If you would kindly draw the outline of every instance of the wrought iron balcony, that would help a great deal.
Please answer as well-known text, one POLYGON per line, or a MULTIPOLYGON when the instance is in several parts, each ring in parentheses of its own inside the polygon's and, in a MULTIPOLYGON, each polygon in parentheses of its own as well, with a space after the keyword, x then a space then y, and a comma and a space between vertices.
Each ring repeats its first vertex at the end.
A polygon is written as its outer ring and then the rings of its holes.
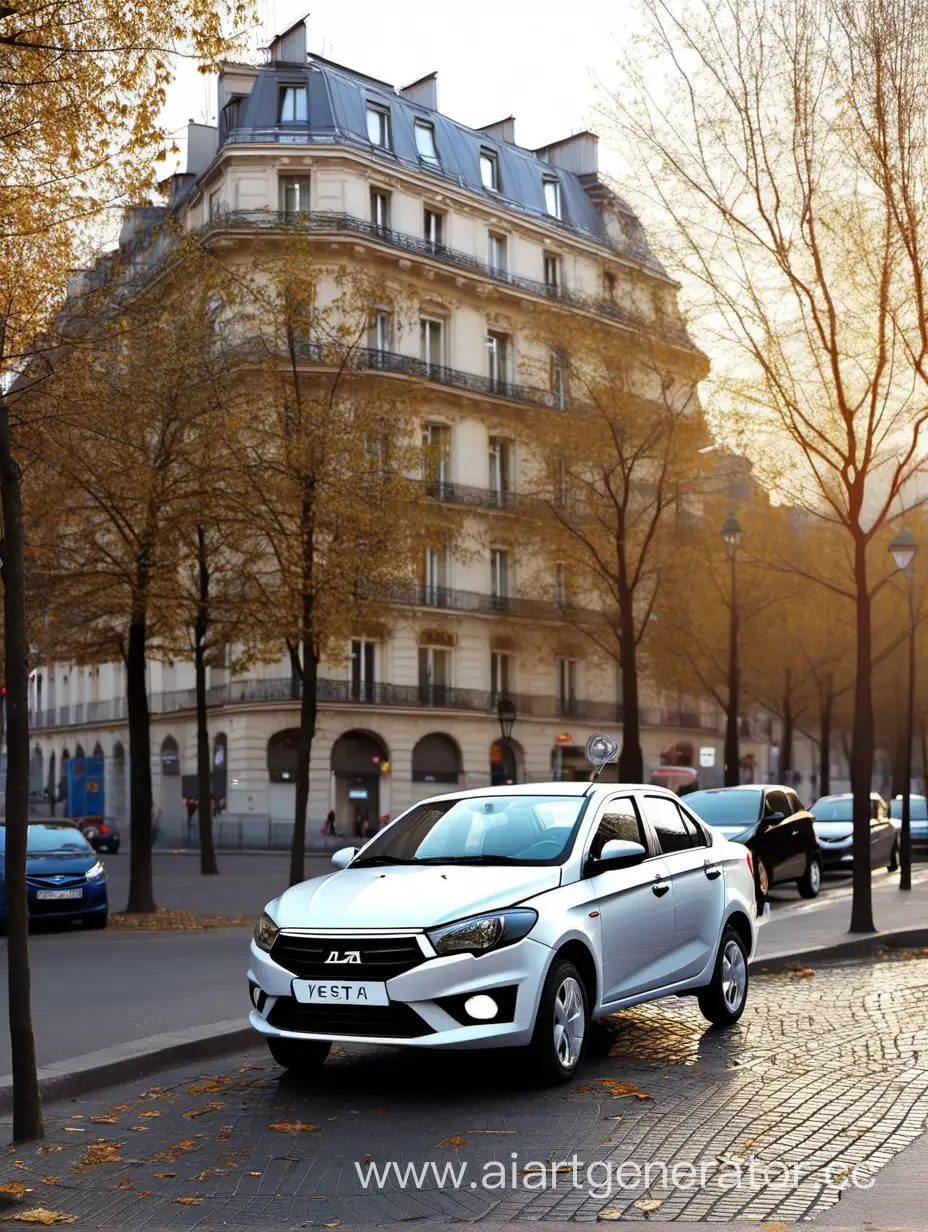
POLYGON ((506 490, 485 488, 448 482, 435 479, 427 479, 426 484, 428 496, 440 502, 467 506, 508 511, 529 508, 537 504, 535 498, 506 490))
POLYGON ((363 235, 381 243, 461 269, 544 299, 601 315, 631 328, 654 330, 687 349, 696 349, 684 327, 673 323, 646 321, 627 311, 608 298, 588 296, 570 290, 561 283, 554 284, 514 274, 507 270, 491 266, 468 254, 440 243, 382 226, 350 214, 327 211, 279 211, 257 210, 224 211, 204 226, 205 233, 239 227, 273 230, 291 230, 327 233, 340 232, 363 235))

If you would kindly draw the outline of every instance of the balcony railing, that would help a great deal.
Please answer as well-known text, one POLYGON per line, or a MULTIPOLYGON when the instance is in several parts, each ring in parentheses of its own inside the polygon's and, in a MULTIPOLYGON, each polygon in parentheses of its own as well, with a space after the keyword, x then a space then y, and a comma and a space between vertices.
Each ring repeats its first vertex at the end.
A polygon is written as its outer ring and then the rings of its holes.
POLYGON ((431 479, 426 481, 427 493, 432 499, 443 502, 474 507, 512 511, 519 509, 527 509, 539 503, 535 498, 503 489, 489 489, 431 479))
POLYGON ((388 597, 393 602, 407 606, 428 607, 486 615, 498 614, 544 620, 596 619, 599 613, 547 600, 467 591, 441 585, 395 581, 388 589, 388 597))
POLYGON ((690 349, 695 349, 684 327, 668 322, 649 322, 633 315, 609 299, 584 295, 570 290, 561 283, 554 284, 514 274, 507 270, 492 266, 466 253, 427 239, 378 225, 356 216, 330 211, 297 212, 265 210, 224 211, 205 226, 204 231, 239 227, 275 230, 294 230, 326 233, 339 232, 364 235, 395 248, 434 259, 459 269, 463 269, 526 293, 569 306, 601 315, 633 329, 652 329, 690 349))
MULTIPOLYGON (((441 709, 495 716, 499 693, 437 684, 406 685, 321 678, 317 684, 317 700, 320 704, 399 709, 441 709)), ((586 721, 607 727, 622 726, 622 708, 618 703, 578 698, 561 698, 548 694, 513 694, 512 699, 519 717, 586 721)), ((272 678, 235 680, 209 688, 206 699, 210 708, 267 703, 299 703, 300 684, 290 676, 272 678)), ((86 726, 126 720, 125 698, 46 709, 30 715, 30 724, 35 730, 69 726, 86 726)), ((716 732, 718 719, 693 712, 648 708, 640 710, 639 721, 644 726, 682 728, 716 732)), ((190 713, 195 709, 195 689, 153 694, 149 701, 151 714, 190 713)))

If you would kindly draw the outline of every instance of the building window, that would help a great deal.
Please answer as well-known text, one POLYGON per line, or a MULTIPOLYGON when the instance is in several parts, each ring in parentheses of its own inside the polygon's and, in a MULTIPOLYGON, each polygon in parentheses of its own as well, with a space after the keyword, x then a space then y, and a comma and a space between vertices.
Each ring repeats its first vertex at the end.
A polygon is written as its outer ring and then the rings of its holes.
POLYGON ((429 244, 439 246, 443 241, 443 214, 425 207, 424 214, 424 226, 423 231, 425 239, 429 244))
POLYGON ((392 344, 392 314, 386 310, 376 309, 372 317, 370 333, 370 349, 375 352, 377 357, 390 353, 392 344))
POLYGON ((301 736, 298 728, 280 730, 269 738, 267 746, 268 775, 271 782, 294 782, 297 776, 298 758, 301 736))
POLYGON ((390 199, 389 194, 378 189, 372 189, 370 194, 371 210, 371 222, 379 229, 387 229, 389 225, 389 211, 390 199))
POLYGON ((554 504, 559 507, 565 506, 567 502, 568 482, 566 463, 565 457, 555 457, 552 464, 552 492, 554 504))
POLYGON ((498 159, 495 152, 483 149, 480 154, 480 169, 482 185, 491 192, 499 192, 499 172, 498 159))
POLYGON ((431 423, 426 425, 423 434, 423 447, 426 452, 426 474, 429 484, 440 488, 451 482, 451 427, 445 424, 431 423))
POLYGON ((441 163, 438 155, 433 124, 416 118, 414 126, 416 145, 420 160, 429 165, 440 168, 441 163))
POLYGON ((615 302, 616 294, 616 277, 613 273, 606 272, 604 275, 604 290, 605 298, 610 302, 615 302))
POLYGON ((507 271, 507 240, 505 236, 492 232, 488 232, 488 264, 491 269, 502 272, 507 271))
POLYGON ((429 368, 442 366, 444 357, 443 350, 443 322, 428 318, 423 318, 420 322, 420 358, 429 368))
POLYGON ((352 701, 374 701, 375 671, 375 642, 357 638, 351 642, 350 663, 350 693, 352 701))
POLYGON ((500 601, 499 606, 506 607, 505 601, 510 597, 509 572, 509 553, 507 549, 494 548, 490 550, 491 595, 495 600, 500 601))
POLYGON ((366 114, 368 138, 373 145, 387 149, 392 149, 392 139, 389 108, 370 103, 368 103, 366 114))
POLYGON ((280 209, 287 218, 300 213, 307 213, 310 209, 310 177, 282 176, 279 179, 279 193, 280 209))
POLYGON ((491 692, 494 698, 509 695, 511 690, 511 670, 510 665, 511 655, 503 651, 493 650, 491 654, 491 692))
POLYGON ((218 218, 221 211, 221 187, 210 193, 208 203, 209 220, 212 221, 218 218))
POLYGON ((511 473, 510 456, 511 446, 509 441, 499 437, 489 437, 489 485, 496 498, 498 504, 504 504, 506 495, 510 492, 511 473))
POLYGON ((544 259, 544 280, 546 288, 549 293, 556 295, 560 287, 560 260, 558 256, 551 254, 545 254, 544 259))
POLYGON ((545 178, 544 185, 545 207, 548 214, 558 219, 562 219, 562 211, 561 188, 559 182, 555 179, 545 178))
POLYGON ((288 85, 281 88, 279 95, 279 103, 278 118, 280 123, 305 123, 307 119, 307 94, 304 86, 288 85))
POLYGON ((572 716, 576 709, 576 683, 577 665, 576 660, 559 656, 556 660, 556 698, 558 715, 564 717, 572 716))
POLYGON ((175 738, 169 735, 162 741, 160 758, 162 774, 169 777, 174 776, 180 776, 179 746, 175 738))
POLYGON ((424 584, 423 603, 434 606, 446 606, 448 597, 448 553, 445 547, 426 549, 424 561, 424 584))
POLYGON ((567 404, 567 394, 568 372, 567 362, 563 352, 555 351, 551 357, 550 381, 553 398, 553 404, 563 410, 567 404))
POLYGON ((555 566, 555 602, 560 606, 566 606, 567 602, 567 576, 565 563, 557 563, 555 566))
POLYGON ((420 646, 418 653, 419 686, 423 704, 430 705, 441 705, 446 698, 446 692, 451 682, 451 650, 442 647, 428 646, 420 646))
POLYGON ((509 340, 505 335, 491 331, 487 336, 486 342, 488 357, 488 374, 492 390, 499 390, 508 382, 509 340))

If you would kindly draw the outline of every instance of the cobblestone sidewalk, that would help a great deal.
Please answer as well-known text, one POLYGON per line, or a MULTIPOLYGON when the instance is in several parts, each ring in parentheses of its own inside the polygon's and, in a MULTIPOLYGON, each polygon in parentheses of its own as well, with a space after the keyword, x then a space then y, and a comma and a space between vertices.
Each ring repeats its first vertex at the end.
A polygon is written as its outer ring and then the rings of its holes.
POLYGON ((0 1182, 26 1184, 23 1210, 41 1206, 78 1217, 77 1229, 320 1228, 417 1220, 780 1220, 807 1218, 839 1201, 842 1185, 880 1183, 878 1170, 920 1133, 928 1113, 928 958, 843 965, 754 979, 747 1013, 729 1033, 709 1030, 692 1002, 684 998, 618 1014, 605 1021, 579 1079, 567 1087, 538 1091, 509 1055, 445 1054, 366 1048, 338 1049, 311 1086, 281 1075, 260 1046, 204 1070, 200 1064, 159 1074, 155 1087, 138 1083, 49 1107, 47 1144, 11 1149, 0 1158, 0 1182), (402 1181, 394 1170, 380 1187, 363 1173, 391 1163, 417 1169, 402 1181))

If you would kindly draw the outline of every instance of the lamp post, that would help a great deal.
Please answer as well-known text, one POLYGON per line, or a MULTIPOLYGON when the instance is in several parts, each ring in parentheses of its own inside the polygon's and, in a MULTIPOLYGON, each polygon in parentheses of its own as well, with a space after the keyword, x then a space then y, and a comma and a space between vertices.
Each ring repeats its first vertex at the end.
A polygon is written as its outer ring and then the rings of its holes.
POLYGON ((516 775, 515 759, 510 742, 512 730, 517 717, 517 711, 514 703, 510 697, 501 696, 497 702, 496 708, 501 734, 501 745, 504 762, 504 779, 507 777, 505 773, 507 766, 506 760, 508 755, 512 757, 513 781, 515 781, 516 775))
POLYGON ((738 721, 740 697, 739 636, 739 621, 737 587, 737 553, 743 542, 744 532, 732 511, 722 524, 720 533, 730 560, 731 571, 730 590, 728 701, 724 747, 724 786, 737 786, 740 782, 740 755, 738 721))
POLYGON ((911 823, 910 800, 915 687, 915 646, 914 561, 918 546, 910 531, 903 526, 888 546, 897 570, 906 574, 909 610, 909 672, 907 706, 903 756, 902 817, 900 852, 900 890, 911 890, 911 823))

